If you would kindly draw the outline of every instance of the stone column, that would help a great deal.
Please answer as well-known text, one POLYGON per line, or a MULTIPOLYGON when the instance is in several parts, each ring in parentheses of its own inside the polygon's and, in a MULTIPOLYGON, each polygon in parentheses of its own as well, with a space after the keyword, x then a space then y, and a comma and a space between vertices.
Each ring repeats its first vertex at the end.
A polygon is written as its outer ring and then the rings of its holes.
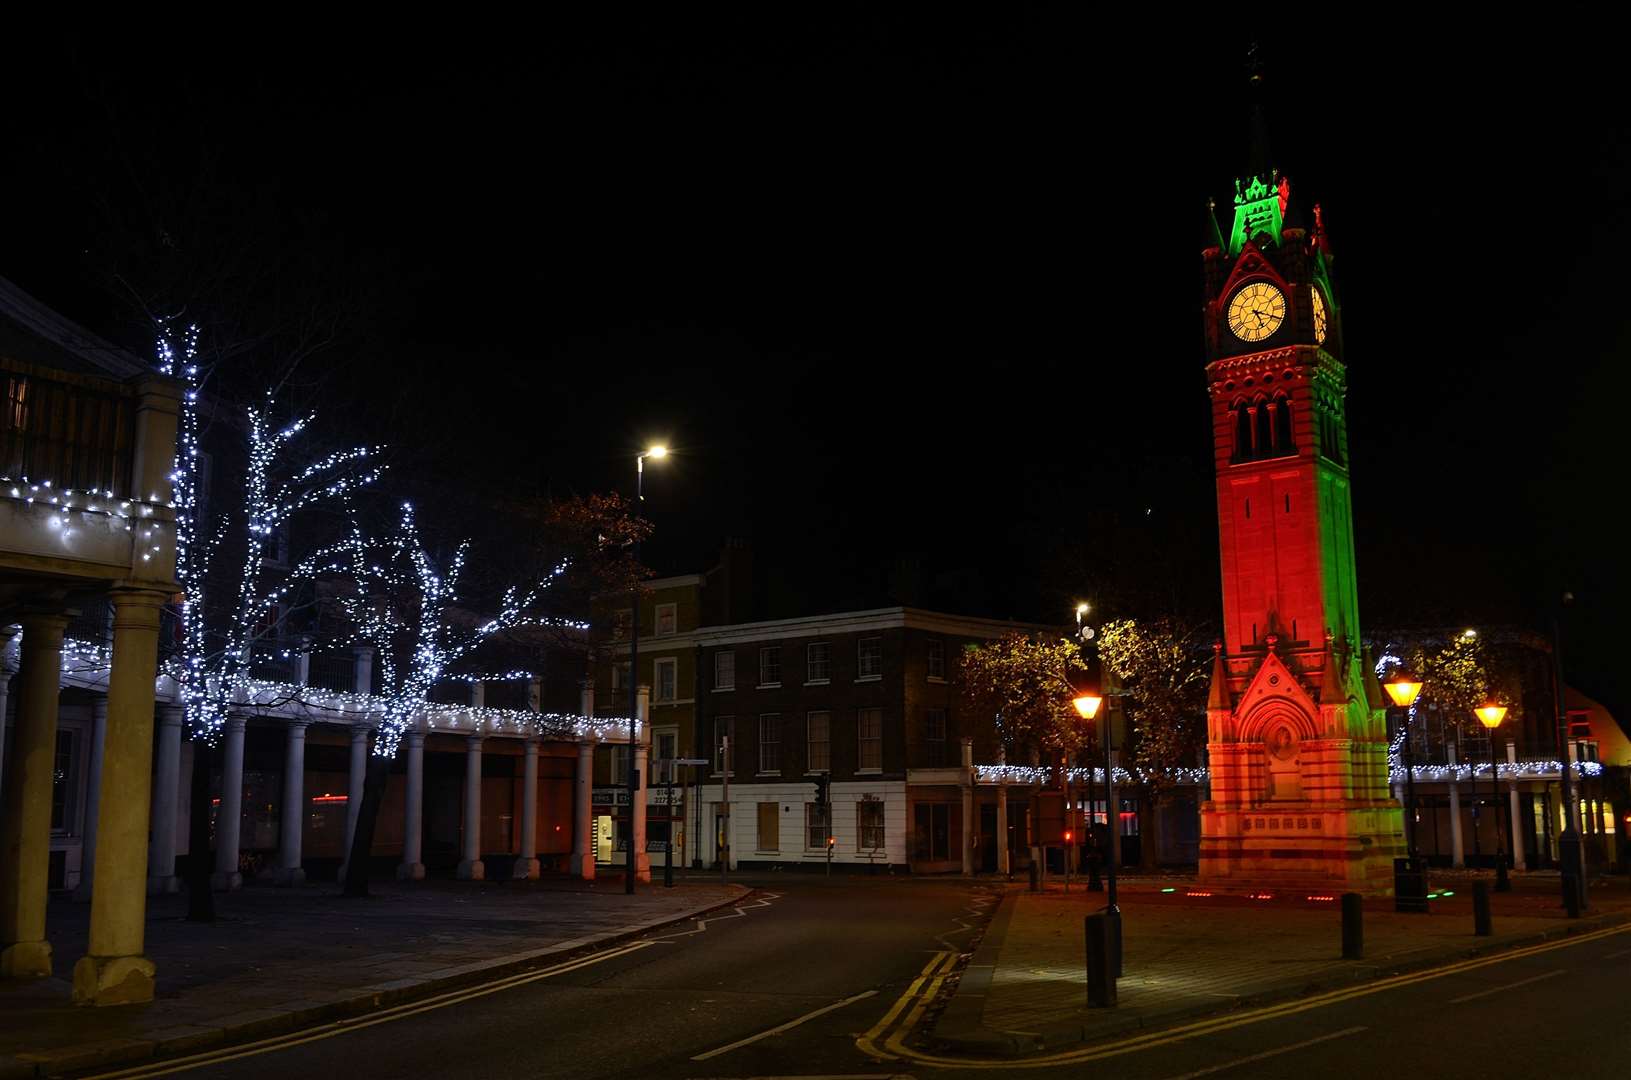
POLYGON ((354 651, 354 692, 360 694, 371 694, 372 680, 372 664, 374 652, 373 648, 369 646, 355 646, 354 651))
POLYGON ((280 825, 279 864, 273 879, 279 886, 298 886, 306 880, 302 865, 302 836, 305 813, 304 778, 304 753, 308 721, 291 719, 286 725, 286 752, 280 825))
POLYGON ((962 789, 962 821, 961 826, 962 872, 965 877, 974 873, 973 847, 975 802, 972 739, 964 736, 961 741, 962 789))
MULTIPOLYGON (((1513 869, 1526 870, 1526 848, 1523 841, 1522 820, 1520 809, 1520 798, 1515 774, 1509 773, 1508 786, 1510 819, 1509 846, 1513 869)), ((1509 765, 1516 765, 1516 745, 1508 741, 1506 748, 1506 758, 1509 765)))
MULTIPOLYGON (((998 800, 996 818, 998 863, 997 872, 1006 877, 1012 873, 1009 837, 1008 806, 1008 794, 1006 774, 1002 774, 997 786, 998 800)), ((999 755, 999 765, 1005 764, 1004 758, 999 755)))
POLYGON ((538 739, 530 738, 524 742, 524 754, 522 816, 520 835, 520 849, 512 874, 513 878, 523 880, 537 880, 540 876, 541 868, 537 853, 536 831, 538 782, 538 739))
POLYGON ((59 613, 30 612, 23 615, 18 705, 12 752, 6 762, 9 773, 4 784, 4 806, 0 818, 0 977, 49 976, 52 972, 51 948, 45 937, 52 792, 61 672, 61 642, 68 617, 59 613))
POLYGON ((82 832, 82 843, 79 881, 74 892, 74 900, 89 902, 93 896, 95 852, 98 839, 98 827, 108 711, 107 701, 104 697, 93 700, 91 707, 91 728, 87 777, 86 812, 82 832))
POLYGON ((337 879, 343 883, 346 876, 357 824, 360 814, 368 762, 368 738, 370 730, 366 725, 358 724, 351 727, 350 736, 346 822, 343 860, 337 879))
MULTIPOLYGON (((4 759, 5 742, 4 735, 11 678, 15 670, 9 652, 15 635, 10 627, 0 627, 0 800, 4 799, 4 759)), ((0 809, 3 809, 3 801, 0 802, 0 809)))
POLYGON ((587 880, 593 880, 595 876, 595 857, 592 847, 592 833, 593 815, 592 802, 593 768, 595 743, 586 739, 579 742, 574 791, 573 848, 569 864, 569 873, 587 880))
POLYGON ((243 758, 246 720, 241 716, 229 715, 223 722, 222 780, 219 805, 215 825, 215 871, 212 875, 212 887, 218 891, 237 890, 242 884, 239 863, 243 784, 243 758))
MULTIPOLYGON (((481 758, 482 737, 477 735, 466 738, 466 768, 462 840, 462 857, 455 874, 459 880, 484 880, 484 864, 481 859, 481 758)), ((479 688, 483 684, 475 683, 471 685, 479 688)))
MULTIPOLYGON (((1449 809, 1452 850, 1452 866, 1459 868, 1464 867, 1464 844, 1460 810, 1459 785, 1453 777, 1449 780, 1449 809)), ((1455 746, 1446 746, 1447 762, 1453 768, 1458 763, 1455 746)))
POLYGON ((143 955, 155 706, 155 677, 161 608, 169 595, 152 589, 116 588, 111 592, 114 606, 112 660, 108 683, 108 717, 88 953, 74 965, 73 1000, 82 1004, 113 1005, 150 1001, 153 997, 155 965, 143 955))
POLYGON ((650 687, 642 685, 637 692, 638 743, 630 748, 635 757, 637 781, 631 812, 630 862, 626 862, 625 866, 631 866, 638 882, 649 882, 651 878, 650 859, 646 849, 647 843, 646 815, 649 780, 651 738, 649 716, 650 687))
POLYGON ((181 768, 181 737, 185 709, 179 705, 166 704, 160 707, 156 765, 153 790, 153 808, 150 853, 147 889, 150 895, 179 892, 180 881, 175 872, 181 768))
POLYGON ((402 863, 398 866, 397 877, 401 880, 422 880, 425 876, 425 868, 422 862, 423 772, 425 733, 411 730, 403 734, 403 745, 406 751, 405 820, 402 863))

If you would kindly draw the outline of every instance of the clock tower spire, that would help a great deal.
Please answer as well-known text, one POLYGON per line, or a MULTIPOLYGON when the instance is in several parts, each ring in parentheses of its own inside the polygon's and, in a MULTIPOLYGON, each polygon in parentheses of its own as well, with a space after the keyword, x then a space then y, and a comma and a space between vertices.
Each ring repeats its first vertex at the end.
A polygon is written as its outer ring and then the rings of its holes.
MULTIPOLYGON (((1223 590, 1224 640, 1215 665, 1207 719, 1213 795, 1202 809, 1201 877, 1212 883, 1264 884, 1384 893, 1391 889, 1392 859, 1402 853, 1400 809, 1389 795, 1385 715, 1368 690, 1359 629, 1345 410, 1346 373, 1323 214, 1294 211, 1291 181, 1272 166, 1260 101, 1253 113, 1251 172, 1233 183, 1234 222, 1227 243, 1202 242, 1204 348, 1212 414, 1223 590)), ((1253 68, 1253 96, 1261 91, 1261 71, 1253 68)))

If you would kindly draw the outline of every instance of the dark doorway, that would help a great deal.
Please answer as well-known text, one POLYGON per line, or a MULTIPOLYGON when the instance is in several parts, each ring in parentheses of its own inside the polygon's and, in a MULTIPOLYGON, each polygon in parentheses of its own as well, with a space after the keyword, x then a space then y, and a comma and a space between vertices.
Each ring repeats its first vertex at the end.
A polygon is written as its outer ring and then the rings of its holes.
POLYGON ((993 805, 981 805, 980 810, 980 822, 979 833, 980 839, 978 872, 987 873, 996 873, 998 869, 997 807, 993 805))

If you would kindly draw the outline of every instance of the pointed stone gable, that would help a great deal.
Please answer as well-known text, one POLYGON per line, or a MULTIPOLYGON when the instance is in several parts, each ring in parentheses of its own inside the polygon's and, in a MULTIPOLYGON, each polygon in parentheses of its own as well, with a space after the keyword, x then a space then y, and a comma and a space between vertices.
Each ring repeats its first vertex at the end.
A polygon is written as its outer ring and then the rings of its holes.
POLYGON ((1320 715, 1319 707, 1312 696, 1289 666, 1271 651, 1266 656, 1239 697, 1235 715, 1239 718, 1236 738, 1242 742, 1255 741, 1261 734, 1261 720, 1270 714, 1283 715, 1287 709, 1305 719, 1309 727, 1307 734, 1311 737, 1319 731, 1316 720, 1320 715), (1276 704, 1284 707, 1280 709, 1271 708, 1276 704))

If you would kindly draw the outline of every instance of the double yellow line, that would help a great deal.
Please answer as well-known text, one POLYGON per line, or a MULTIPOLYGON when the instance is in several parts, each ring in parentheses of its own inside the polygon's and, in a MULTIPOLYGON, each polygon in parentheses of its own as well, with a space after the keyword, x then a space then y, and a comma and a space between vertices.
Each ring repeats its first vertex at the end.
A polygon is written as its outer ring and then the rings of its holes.
POLYGON ((1033 1069, 1094 1061, 1132 1053, 1322 1007, 1344 1001, 1624 933, 1631 932, 1631 923, 1429 969, 1395 976, 1284 1003, 1210 1019, 1082 1049, 1019 1059, 996 1060, 929 1054, 908 1047, 904 1041, 949 973, 954 953, 941 953, 932 961, 877 1025, 856 1040, 859 1050, 878 1060, 902 1059, 926 1066, 963 1069, 1033 1069), (909 1004, 916 1002, 910 1014, 880 1045, 879 1040, 909 1004))
POLYGON ((957 953, 939 950, 880 1020, 857 1040, 857 1047, 870 1056, 880 1060, 913 1056, 915 1052, 908 1050, 902 1041, 916 1026, 928 1004, 934 1000, 955 962, 957 953), (885 1034, 909 1006, 911 1011, 886 1039, 885 1034))
POLYGON ((84 1080, 134 1080, 182 1072, 315 1042, 457 1004, 545 979, 565 974, 631 954, 655 944, 652 940, 642 940, 545 968, 521 973, 348 1019, 239 1045, 97 1074, 84 1080))

